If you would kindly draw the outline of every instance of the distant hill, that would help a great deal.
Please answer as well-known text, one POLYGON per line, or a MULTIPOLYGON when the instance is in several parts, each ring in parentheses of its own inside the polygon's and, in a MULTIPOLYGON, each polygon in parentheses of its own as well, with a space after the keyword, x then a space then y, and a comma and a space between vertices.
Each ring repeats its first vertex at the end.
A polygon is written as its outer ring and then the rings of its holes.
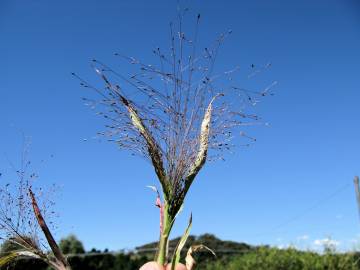
MULTIPOLYGON (((230 257, 234 255, 247 253, 258 248, 245 243, 241 243, 233 241, 227 241, 219 239, 215 235, 211 234, 204 234, 199 236, 190 235, 184 248, 182 252, 183 258, 188 249, 193 245, 204 244, 215 252, 218 258, 230 257)), ((134 248, 139 255, 146 256, 152 259, 155 255, 157 246, 157 242, 153 242, 134 248)), ((201 261, 206 261, 214 259, 212 255, 203 251, 202 253, 196 255, 197 259, 201 261)), ((177 244, 180 239, 180 236, 169 241, 169 251, 171 252, 175 248, 177 244)))

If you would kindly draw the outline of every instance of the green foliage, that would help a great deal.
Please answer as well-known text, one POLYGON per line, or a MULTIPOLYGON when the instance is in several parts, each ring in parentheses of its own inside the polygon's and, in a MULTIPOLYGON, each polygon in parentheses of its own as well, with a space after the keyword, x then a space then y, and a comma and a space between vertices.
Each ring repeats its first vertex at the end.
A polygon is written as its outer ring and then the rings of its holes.
POLYGON ((46 270, 52 270, 54 269, 49 269, 46 263, 40 260, 35 259, 23 258, 22 259, 18 259, 14 261, 9 263, 8 265, 1 267, 0 266, 0 270, 46 270))
POLYGON ((181 255, 181 252, 186 243, 189 236, 192 225, 192 216, 191 214, 188 226, 186 229, 185 233, 183 235, 180 239, 176 247, 175 246, 173 257, 171 261, 171 270, 174 270, 177 264, 179 263, 181 255))
MULTIPOLYGON (((13 242, 14 241, 6 240, 1 244, 0 251, 0 259, 1 263, 0 261, 0 269, 12 270, 23 269, 28 269, 45 270, 47 266, 43 261, 35 259, 26 258, 24 257, 20 258, 17 256, 11 257, 11 254, 13 254, 13 252, 19 251, 23 249, 20 245, 13 242), (10 257, 7 256, 10 255, 10 257)), ((28 240, 31 241, 30 237, 28 240)))
POLYGON ((19 250, 23 248, 19 245, 9 240, 7 240, 3 242, 0 248, 0 250, 1 254, 5 254, 10 252, 13 251, 19 250))
POLYGON ((149 258, 142 256, 137 256, 133 254, 118 254, 116 255, 101 253, 94 255, 94 254, 87 256, 80 256, 70 257, 69 260, 71 266, 73 270, 84 270, 82 269, 91 270, 138 270, 144 263, 148 261, 149 258))
POLYGON ((23 250, 24 248, 24 246, 29 246, 29 243, 31 243, 31 247, 32 246, 36 247, 37 245, 35 241, 30 237, 22 236, 21 238, 19 237, 11 238, 6 240, 1 244, 0 251, 3 255, 3 253, 7 253, 12 251, 23 250))
POLYGON ((196 269, 215 270, 225 269, 228 270, 303 270, 337 270, 342 269, 351 270, 360 269, 358 263, 358 255, 350 253, 341 254, 339 253, 327 253, 323 255, 309 251, 305 252, 290 248, 285 250, 274 248, 262 247, 243 255, 239 255, 234 257, 224 265, 224 261, 220 261, 202 266, 196 269))
POLYGON ((60 248, 64 255, 65 254, 81 254, 85 253, 85 251, 83 245, 81 241, 77 239, 75 235, 69 235, 69 236, 61 240, 59 244, 60 248))
POLYGON ((0 258, 0 267, 8 265, 8 263, 15 260, 18 256, 16 252, 11 252, 5 255, 2 255, 0 258))
MULTIPOLYGON (((217 254, 217 258, 207 252, 201 252, 195 256, 196 265, 195 269, 200 270, 360 270, 360 253, 338 253, 331 249, 326 250, 325 254, 321 254, 309 251, 300 251, 292 248, 286 249, 271 248, 267 246, 257 247, 253 247, 246 244, 229 241, 222 241, 213 235, 206 234, 198 237, 189 236, 188 241, 185 246, 184 251, 188 249, 190 245, 204 244, 214 250, 217 254)), ((152 259, 154 255, 145 252, 112 254, 104 251, 92 250, 96 251, 69 257, 69 262, 73 270, 137 270, 146 262, 152 259)), ((39 260, 29 259, 17 260, 6 267, 0 267, 0 270, 50 270, 45 263, 39 260)), ((5 242, 1 249, 9 251, 13 250, 10 243, 5 242)), ((138 248, 138 250, 156 247, 156 243, 151 243, 138 248)), ((170 242, 174 248, 180 239, 176 238, 170 242)), ((80 241, 73 237, 65 238, 71 242, 80 241)), ((182 253, 182 258, 186 257, 182 253)))

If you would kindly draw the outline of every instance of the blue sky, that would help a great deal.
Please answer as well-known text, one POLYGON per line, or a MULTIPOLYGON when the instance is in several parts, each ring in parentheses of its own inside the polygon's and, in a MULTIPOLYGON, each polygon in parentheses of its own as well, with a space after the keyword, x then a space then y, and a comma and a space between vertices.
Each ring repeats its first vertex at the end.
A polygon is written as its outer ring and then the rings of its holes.
MULTIPOLYGON (((233 34, 226 42, 219 56, 219 68, 239 66, 261 65, 271 62, 273 67, 265 76, 279 82, 275 90, 276 95, 263 101, 256 110, 271 125, 251 128, 250 132, 258 141, 249 148, 240 148, 224 162, 207 164, 196 180, 188 196, 184 210, 173 232, 175 237, 184 230, 190 211, 194 215, 193 234, 214 233, 220 238, 257 244, 287 245, 293 244, 303 248, 314 247, 327 237, 339 242, 339 249, 353 248, 360 237, 360 229, 352 184, 353 175, 359 174, 360 132, 359 118, 360 82, 360 6, 355 0, 341 1, 328 0, 306 1, 235 1, 183 1, 181 5, 190 7, 193 14, 202 13, 200 33, 201 42, 210 42, 222 31, 232 28, 233 34)), ((31 158, 44 186, 56 183, 63 188, 57 197, 60 229, 55 234, 59 238, 73 232, 82 240, 87 248, 112 249, 130 248, 158 238, 158 210, 154 206, 154 195, 144 186, 158 183, 148 162, 117 149, 116 145, 103 141, 92 139, 104 124, 81 100, 87 93, 69 73, 76 72, 91 80, 97 77, 89 66, 90 59, 96 58, 115 65, 119 62, 112 54, 117 51, 149 61, 153 47, 168 47, 167 25, 176 15, 177 1, 47 1, 0 1, 0 126, 0 165, 6 171, 7 165, 6 156, 16 163, 21 149, 21 131, 32 137, 31 158)), ((119 65, 119 72, 126 72, 126 66, 119 65)))

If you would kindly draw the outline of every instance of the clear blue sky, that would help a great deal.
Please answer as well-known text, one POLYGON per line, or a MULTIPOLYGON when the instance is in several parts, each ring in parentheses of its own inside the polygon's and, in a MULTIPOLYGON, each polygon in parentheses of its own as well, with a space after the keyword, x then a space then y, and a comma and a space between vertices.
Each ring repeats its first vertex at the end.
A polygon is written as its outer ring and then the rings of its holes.
MULTIPOLYGON (((360 4, 356 1, 309 1, 234 1, 202 1, 182 2, 183 6, 189 6, 193 12, 202 14, 201 39, 209 42, 221 31, 231 28, 234 34, 227 40, 221 53, 219 67, 259 65, 272 62, 272 67, 267 76, 279 82, 274 97, 266 99, 258 108, 258 113, 271 123, 270 127, 254 127, 250 133, 259 140, 249 148, 241 148, 224 162, 207 165, 196 180, 187 199, 184 211, 175 227, 174 237, 184 230, 190 211, 194 217, 193 234, 213 233, 222 238, 254 244, 262 243, 275 245, 294 244, 305 247, 313 247, 315 240, 330 236, 341 243, 339 248, 351 248, 360 234, 360 229, 352 186, 352 177, 360 172, 360 125, 359 121, 360 81, 360 4)), ((33 141, 31 158, 44 186, 54 182, 62 186, 61 196, 57 196, 60 228, 55 235, 59 238, 73 232, 83 241, 87 249, 94 247, 114 249, 128 248, 158 239, 158 210, 154 206, 154 195, 144 186, 157 183, 152 169, 147 162, 118 150, 114 144, 90 139, 103 129, 103 123, 81 100, 87 93, 70 74, 74 71, 91 80, 96 78, 88 63, 94 57, 114 65, 118 64, 112 53, 117 52, 137 56, 147 62, 153 47, 168 47, 167 26, 176 14, 176 1, 92 1, 0 1, 0 137, 1 167, 8 167, 5 154, 16 163, 21 146, 20 130, 31 136, 33 141)), ((126 72, 125 66, 119 66, 119 72, 126 72)))

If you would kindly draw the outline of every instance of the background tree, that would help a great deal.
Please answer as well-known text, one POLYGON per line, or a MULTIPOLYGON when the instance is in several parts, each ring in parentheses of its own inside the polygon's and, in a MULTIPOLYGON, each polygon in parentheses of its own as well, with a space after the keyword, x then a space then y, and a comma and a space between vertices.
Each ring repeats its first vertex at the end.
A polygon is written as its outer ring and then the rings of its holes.
POLYGON ((144 157, 151 162, 161 186, 162 198, 156 188, 152 187, 158 194, 157 205, 160 209, 160 237, 156 259, 160 265, 166 264, 168 258, 167 250, 169 235, 176 217, 195 178, 207 160, 223 159, 223 152, 231 150, 235 145, 231 142, 232 138, 240 135, 254 141, 241 129, 261 120, 252 111, 251 107, 255 106, 261 97, 271 94, 271 87, 277 83, 273 82, 261 90, 250 90, 237 86, 235 74, 240 68, 236 67, 225 72, 215 73, 215 64, 221 44, 232 31, 227 31, 219 36, 211 46, 201 49, 197 45, 200 16, 197 14, 194 33, 188 36, 183 29, 183 17, 187 10, 180 11, 176 24, 170 23, 170 51, 154 48, 153 53, 157 59, 158 65, 147 64, 133 57, 129 57, 116 53, 115 55, 131 64, 130 75, 120 73, 98 60, 92 60, 92 66, 105 85, 98 88, 74 74, 85 88, 93 89, 102 98, 85 99, 89 105, 97 104, 101 108, 99 114, 109 120, 108 129, 100 134, 107 137, 121 148, 129 150, 133 153, 144 157))
POLYGON ((85 250, 81 241, 74 235, 70 235, 60 240, 59 245, 60 248, 64 255, 65 254, 81 254, 85 253, 85 250))

